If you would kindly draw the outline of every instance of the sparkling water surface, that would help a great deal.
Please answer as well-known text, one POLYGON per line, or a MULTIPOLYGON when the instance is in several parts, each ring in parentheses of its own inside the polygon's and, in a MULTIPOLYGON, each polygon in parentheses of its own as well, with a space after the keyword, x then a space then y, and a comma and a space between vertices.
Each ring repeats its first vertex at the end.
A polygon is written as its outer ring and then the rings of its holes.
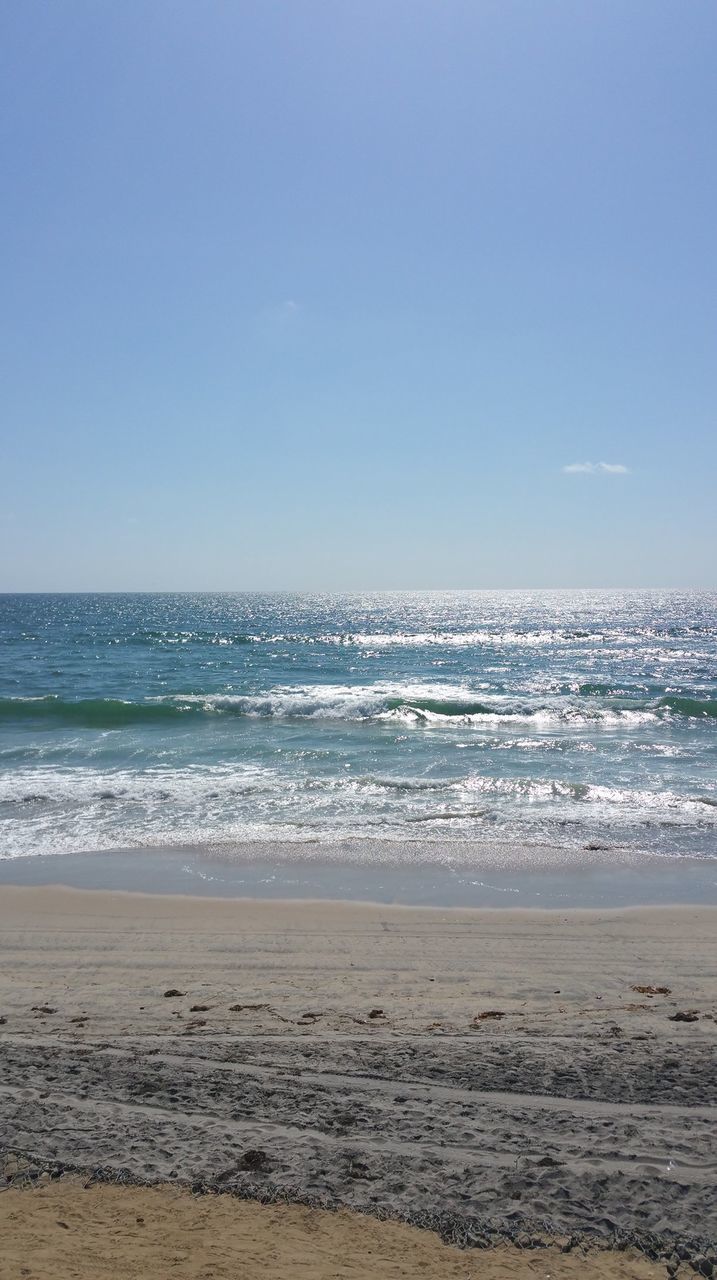
POLYGON ((0 595, 0 856, 188 845, 238 856, 256 842, 277 841, 305 857, 344 841, 356 860, 379 840, 402 857, 472 860, 471 848, 552 845, 573 860, 588 845, 673 857, 717 858, 717 594, 701 592, 515 592, 327 594, 0 595))

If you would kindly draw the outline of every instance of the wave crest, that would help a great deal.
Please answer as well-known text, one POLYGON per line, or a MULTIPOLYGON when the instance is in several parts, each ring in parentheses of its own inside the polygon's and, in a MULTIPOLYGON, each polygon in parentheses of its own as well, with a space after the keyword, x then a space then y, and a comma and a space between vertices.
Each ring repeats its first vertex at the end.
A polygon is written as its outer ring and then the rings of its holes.
POLYGON ((383 685, 356 686, 312 685, 278 687, 259 694, 199 693, 166 695, 139 701, 113 698, 64 699, 54 695, 30 698, 14 697, 0 699, 0 723, 115 729, 139 725, 160 725, 183 719, 233 715, 238 717, 393 722, 415 727, 435 727, 525 724, 538 728, 552 725, 625 726, 675 720, 711 722, 717 719, 717 699, 670 695, 650 700, 604 700, 602 704, 586 704, 583 698, 542 703, 510 701, 504 697, 476 699, 467 689, 415 686, 396 689, 383 685))

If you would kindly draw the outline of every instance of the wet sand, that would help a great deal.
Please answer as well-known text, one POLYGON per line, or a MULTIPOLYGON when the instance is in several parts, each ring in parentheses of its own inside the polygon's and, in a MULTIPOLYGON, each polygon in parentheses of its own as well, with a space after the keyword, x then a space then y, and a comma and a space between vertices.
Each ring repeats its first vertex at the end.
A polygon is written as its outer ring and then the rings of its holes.
POLYGON ((410 906, 473 909, 514 908, 607 910, 634 906, 717 905, 717 872, 714 860, 656 856, 627 848, 612 848, 596 843, 573 849, 534 843, 512 844, 451 839, 440 841, 335 840, 327 843, 247 842, 221 850, 189 846, 122 850, 0 859, 0 885, 43 886, 60 882, 67 887, 234 899, 364 902, 410 906))
POLYGON ((316 903, 241 901, 5 886, 0 891, 0 1140, 6 1184, 36 1180, 42 1170, 95 1169, 96 1177, 164 1183, 390 1215, 439 1230, 453 1243, 482 1243, 534 1234, 636 1240, 659 1252, 687 1240, 693 1257, 717 1238, 716 909, 681 907, 594 912, 469 911, 316 903))

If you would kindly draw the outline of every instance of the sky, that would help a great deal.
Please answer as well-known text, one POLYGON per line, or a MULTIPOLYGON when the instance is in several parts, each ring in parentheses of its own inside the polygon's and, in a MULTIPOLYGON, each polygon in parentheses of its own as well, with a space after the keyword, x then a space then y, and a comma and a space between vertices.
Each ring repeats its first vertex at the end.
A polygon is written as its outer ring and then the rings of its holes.
POLYGON ((717 588, 717 255, 717 6, 709 0, 201 0, 3 0, 0 17, 0 590, 180 590, 672 586, 717 588))

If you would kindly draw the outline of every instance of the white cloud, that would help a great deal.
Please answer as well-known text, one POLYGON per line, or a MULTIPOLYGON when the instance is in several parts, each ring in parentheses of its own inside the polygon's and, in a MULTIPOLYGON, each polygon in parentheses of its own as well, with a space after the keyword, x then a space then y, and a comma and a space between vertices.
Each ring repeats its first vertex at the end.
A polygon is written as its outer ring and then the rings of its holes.
POLYGON ((563 466, 562 471, 566 474, 629 474, 629 468, 622 464, 615 464, 603 462, 594 463, 590 462, 578 462, 563 466))
POLYGON ((298 326, 303 314, 303 310, 300 304, 292 299, 287 299, 277 304, 265 307, 256 317, 257 331, 266 338, 275 339, 288 333, 298 326))
POLYGON ((274 313, 277 319, 285 323, 291 321, 297 316, 300 309, 298 303, 291 299, 287 299, 276 308, 274 313))
POLYGON ((287 299, 276 305, 266 307, 261 314, 261 318, 278 326, 284 326, 293 322, 298 316, 300 312, 300 307, 298 303, 292 299, 287 299))

